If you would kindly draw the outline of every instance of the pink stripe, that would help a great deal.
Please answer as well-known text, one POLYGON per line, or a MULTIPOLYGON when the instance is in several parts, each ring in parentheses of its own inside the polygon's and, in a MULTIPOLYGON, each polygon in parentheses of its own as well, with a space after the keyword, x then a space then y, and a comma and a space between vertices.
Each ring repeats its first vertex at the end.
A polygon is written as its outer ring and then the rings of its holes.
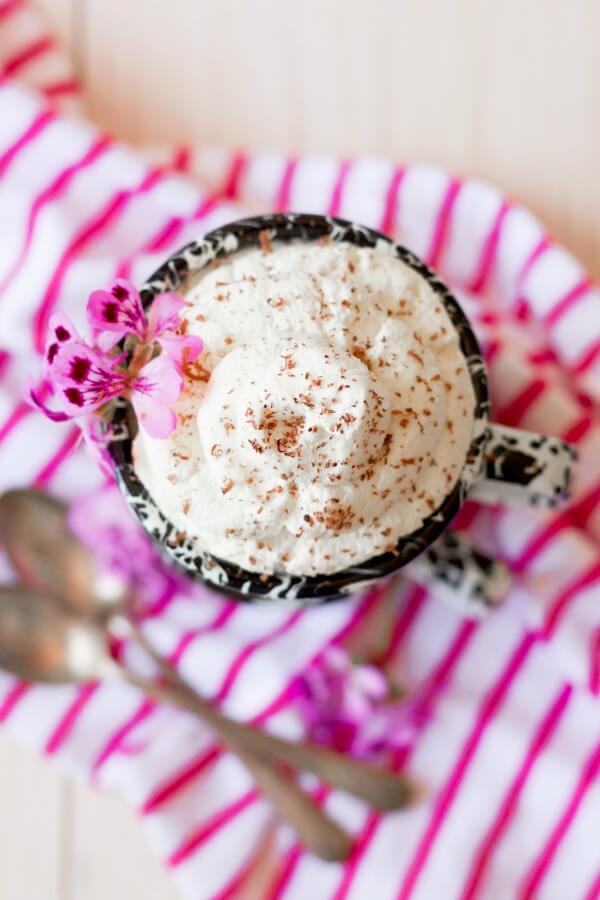
POLYGON ((97 160, 99 156, 103 154, 111 144, 110 140, 104 137, 92 145, 80 160, 65 168, 55 180, 44 190, 38 195, 31 205, 25 230, 24 240, 14 262, 0 283, 0 294, 5 291, 25 260, 30 247, 37 219, 44 206, 63 192, 75 175, 97 160))
MULTIPOLYGON (((150 797, 143 806, 144 811, 152 812, 185 786, 199 774, 208 764, 212 764, 224 751, 218 744, 207 750, 203 750, 200 755, 195 757, 166 782, 159 787, 150 797), (206 763, 204 759, 210 753, 210 759, 206 763)), ((384 588, 376 588, 368 592, 357 605, 356 609, 346 625, 330 643, 340 642, 360 626, 374 607, 378 599, 384 592, 384 588)), ((296 695, 296 676, 294 676, 279 695, 252 720, 254 724, 261 724, 290 704, 296 695)), ((312 662, 324 652, 322 648, 313 658, 312 662)))
POLYGON ((452 212, 462 185, 461 181, 457 179, 452 179, 447 188, 437 214, 434 227, 430 246, 426 257, 428 264, 433 267, 437 266, 442 255, 450 228, 452 212))
MULTIPOLYGON (((424 718, 429 714, 430 706, 439 695, 442 685, 448 682, 449 676, 453 668, 464 651, 475 627, 474 623, 468 622, 460 630, 448 653, 431 679, 422 699, 421 706, 424 718)), ((351 858, 344 868, 343 878, 332 900, 343 900, 350 889, 360 862, 372 840, 380 823, 382 817, 378 814, 372 813, 368 818, 351 858)), ((408 753, 398 754, 394 768, 400 769, 409 757, 408 753)), ((410 630, 406 626, 398 637, 396 644, 396 652, 410 630)), ((294 860, 294 869, 299 862, 299 858, 294 860)), ((289 881, 287 877, 285 884, 289 881)))
POLYGON ((95 694, 99 687, 99 682, 87 684, 78 689, 76 700, 70 706, 59 722, 55 729, 46 742, 44 749, 44 753, 48 755, 53 755, 60 749, 65 742, 72 731, 79 717, 95 694))
POLYGON ((595 363, 598 356, 600 356, 600 340, 595 341, 583 355, 579 361, 571 366, 572 370, 575 374, 582 374, 595 363))
POLYGON ((305 610, 297 610, 279 626, 261 638, 249 643, 242 649, 229 668, 217 693, 211 701, 216 704, 221 704, 229 694, 243 667, 255 652, 263 648, 288 632, 305 616, 305 610))
MULTIPOLYGON (((8 436, 20 422, 34 411, 33 404, 22 400, 17 405, 2 426, 0 426, 0 443, 8 437, 8 436)), ((35 387, 44 401, 48 398, 49 390, 48 382, 43 381, 35 387)))
POLYGON ((288 853, 281 868, 277 874, 276 879, 265 895, 261 900, 280 900, 284 892, 291 880, 304 854, 303 847, 299 844, 295 844, 288 853))
POLYGON ((584 900, 597 900, 600 896, 600 871, 589 890, 585 896, 584 900))
POLYGON ((582 528, 587 524, 588 520, 595 512, 600 502, 600 484, 598 484, 579 500, 575 505, 570 507, 571 518, 576 526, 582 528))
MULTIPOLYGON (((460 626, 452 644, 433 674, 425 683, 419 703, 419 710, 422 720, 426 721, 431 718, 433 707, 438 701, 443 690, 448 687, 453 673, 464 657, 477 631, 478 625, 473 621, 467 621, 460 626)), ((402 759, 404 765, 408 763, 416 745, 404 752, 402 759)))
POLYGON ((54 40, 47 36, 36 41, 17 53, 11 58, 3 63, 1 74, 5 77, 13 76, 18 70, 30 62, 39 58, 54 48, 55 44, 54 40))
POLYGON ((5 0, 5 3, 0 3, 0 18, 7 16, 23 8, 23 0, 5 0))
POLYGON ((545 348, 528 355, 529 362, 534 365, 555 364, 557 363, 557 356, 555 351, 550 348, 545 348))
POLYGON ((48 98, 54 98, 59 96, 79 93, 80 89, 80 84, 73 79, 66 79, 64 80, 45 85, 40 88, 41 92, 48 98))
POLYGON ((526 261, 519 275, 518 282, 517 281, 519 287, 523 284, 526 278, 529 274, 534 265, 544 253, 548 250, 551 245, 551 242, 548 236, 544 236, 539 241, 526 261))
POLYGON ((525 297, 521 296, 516 300, 513 313, 516 320, 522 323, 530 321, 532 317, 531 309, 527 300, 525 297))
POLYGON ((285 166, 282 178, 274 202, 274 210, 278 212, 288 211, 290 205, 291 188, 298 163, 297 159, 293 158, 288 160, 285 166))
POLYGON ((592 287, 592 283, 588 276, 581 280, 559 300, 555 304, 548 314, 544 318, 544 323, 548 326, 553 326, 577 301, 588 293, 592 287))
POLYGON ((490 341, 488 345, 485 347, 484 354, 488 365, 491 364, 497 355, 503 347, 502 341, 495 339, 490 341))
POLYGON ((346 898, 354 880, 359 866, 374 838, 381 820, 380 814, 371 813, 368 818, 359 839, 355 844, 352 854, 344 866, 342 879, 336 891, 332 896, 331 900, 343 900, 346 898))
POLYGON ((187 146, 180 146, 182 147, 176 148, 172 162, 172 166, 176 171, 184 173, 189 172, 190 168, 191 158, 190 148, 187 146))
POLYGON ((326 647, 330 645, 340 645, 350 637, 361 625, 365 624, 369 616, 377 605, 379 600, 386 594, 389 585, 384 582, 371 588, 357 601, 356 606, 348 621, 328 644, 313 657, 313 662, 317 660, 326 647))
POLYGON ((64 441, 55 453, 45 465, 35 478, 32 485, 37 488, 41 488, 46 487, 61 466, 72 454, 81 441, 82 437, 79 427, 74 427, 69 433, 64 441))
POLYGON ((379 226, 379 230, 388 235, 393 235, 396 229, 397 211, 400 188, 405 175, 406 169, 403 167, 396 167, 393 172, 386 194, 383 213, 379 226))
POLYGON ((15 708, 30 690, 30 685, 23 682, 17 682, 10 690, 0 705, 0 723, 5 723, 15 708))
POLYGON ((452 527, 462 531, 467 531, 475 520, 481 509, 481 507, 477 503, 467 500, 463 505, 453 521, 452 527))
POLYGON ((95 778, 98 774, 100 770, 105 764, 120 748, 122 744, 132 731, 142 722, 151 715, 156 707, 155 702, 148 700, 144 700, 138 708, 134 715, 129 718, 122 726, 115 731, 97 756, 92 766, 92 777, 95 778))
POLYGON ((333 187, 327 214, 333 216, 338 216, 341 208, 344 187, 352 165, 351 161, 346 160, 342 160, 339 165, 338 173, 333 187))
POLYGON ((214 833, 221 829, 254 803, 259 796, 258 790, 252 789, 235 801, 223 809, 200 827, 197 831, 188 836, 185 840, 168 858, 166 862, 169 867, 173 868, 178 866, 193 854, 212 837, 214 833))
POLYGON ((520 573, 528 569, 533 561, 546 546, 559 534, 566 528, 570 526, 571 522, 570 510, 559 515, 545 528, 536 534, 531 541, 517 558, 511 565, 515 572, 520 573))
POLYGON ((46 110, 37 117, 21 135, 17 141, 0 156, 0 176, 3 176, 11 163, 21 151, 43 131, 56 117, 56 113, 50 110, 46 110))
POLYGON ((475 900, 481 883, 486 874, 492 856, 516 811, 518 802, 532 769, 555 731, 566 709, 572 694, 572 686, 565 686, 560 692, 552 704, 537 730, 513 781, 504 798, 499 810, 491 827, 483 839, 475 855, 474 861, 466 881, 460 900, 475 900))
POLYGON ((175 666, 179 666, 182 658, 189 646, 198 638, 202 636, 219 630, 224 627, 235 612, 238 607, 233 603, 229 603, 220 610, 214 621, 196 629, 184 632, 169 657, 171 664, 175 666))
MULTIPOLYGON (((459 630, 447 653, 429 680, 420 704, 422 717, 424 721, 431 717, 432 708, 439 699, 444 688, 448 686, 452 674, 462 658, 476 630, 475 622, 466 622, 459 630)), ((344 900, 350 891, 359 868, 360 861, 364 858, 382 820, 381 814, 371 813, 368 818, 350 861, 349 866, 345 867, 342 880, 332 900, 344 900)), ((398 771, 407 765, 411 756, 411 748, 398 753, 394 761, 394 769, 398 771)))
POLYGON ((572 602, 577 599, 579 594, 592 585, 600 579, 600 561, 598 561, 560 593, 555 603, 549 612, 542 633, 542 637, 547 640, 553 635, 561 619, 572 602))
POLYGON ((589 431, 593 424, 593 417, 587 414, 581 417, 577 422, 564 432, 563 439, 568 442, 578 444, 584 436, 589 431))
MULTIPOLYGON (((199 775, 206 768, 218 760, 225 751, 221 745, 215 744, 196 756, 155 791, 145 802, 142 808, 142 815, 153 813, 157 808, 161 807, 199 775)), ((296 682, 294 678, 274 701, 252 720, 252 724, 261 724, 288 706, 297 695, 296 682)))
POLYGON ((535 640, 533 634, 527 634, 521 641, 501 676, 486 696, 477 716, 474 726, 445 785, 438 796, 431 818, 404 878, 397 900, 407 900, 412 895, 418 879, 424 868, 436 838, 446 819, 475 753, 484 734, 526 660, 535 640))
POLYGON ((263 710, 251 720, 255 724, 262 724, 288 707, 298 696, 297 676, 291 680, 275 699, 270 702, 263 710))
POLYGON ((538 889, 547 873, 587 791, 595 783, 600 767, 600 745, 598 745, 586 762, 577 785, 566 808, 556 825, 549 839, 538 858, 524 880, 519 895, 519 900, 534 900, 535 896, 540 896, 538 889))
MULTIPOLYGON (((221 745, 215 744, 194 757, 157 789, 145 802, 142 808, 143 815, 151 813, 164 804, 173 796, 195 779, 206 767, 213 764, 225 751, 221 745)), ((252 720, 253 725, 263 723, 289 705, 297 695, 296 686, 296 679, 294 678, 273 702, 263 709, 261 713, 252 720)))
POLYGON ((19 423, 24 418, 33 412, 32 405, 23 401, 18 404, 5 422, 0 428, 0 442, 4 440, 19 423))
POLYGON ((416 620, 427 598, 427 592, 422 586, 416 586, 412 591, 402 610, 396 619, 388 645, 378 657, 371 662, 382 669, 389 664, 396 654, 408 631, 416 620))
POLYGON ((240 900, 241 895, 240 891, 246 883, 261 861, 261 854, 253 853, 249 860, 224 888, 216 893, 210 900, 233 900, 233 898, 240 900))
POLYGON ((535 379, 503 408, 498 413, 497 419, 507 425, 516 425, 522 420, 526 413, 546 389, 546 382, 542 379, 535 379))
POLYGON ((225 198, 232 199, 237 199, 240 189, 240 183, 248 163, 247 157, 241 153, 236 153, 232 158, 229 171, 222 188, 222 193, 225 198))
POLYGON ((63 280, 72 261, 89 241, 108 226, 113 220, 131 201, 152 189, 159 180, 164 177, 164 171, 159 168, 148 173, 136 188, 118 191, 100 213, 81 229, 64 252, 56 268, 47 288, 41 303, 34 317, 33 331, 35 347, 40 354, 43 349, 49 318, 55 307, 63 280))
POLYGON ((121 260, 116 269, 116 277, 129 278, 133 263, 140 255, 154 253, 167 248, 174 240, 184 226, 192 222, 200 221, 217 207, 222 198, 218 193, 203 199, 198 207, 190 217, 174 217, 161 227, 157 233, 138 251, 121 260))
POLYGON ((162 249, 170 243, 175 235, 182 229, 182 227, 193 222, 199 222, 213 211, 222 201, 222 195, 219 193, 215 193, 203 198, 199 205, 190 217, 176 217, 170 220, 166 225, 143 250, 143 252, 155 252, 162 249))
POLYGON ((477 267, 471 281, 468 286, 468 290, 474 293, 481 293, 486 285, 491 273, 496 260, 498 246, 502 227, 506 217, 511 207, 505 200, 501 205, 491 229, 482 247, 477 267))
POLYGON ((170 578, 164 590, 155 603, 144 611, 141 617, 144 620, 151 618, 155 618, 161 615, 173 601, 178 592, 178 583, 174 578, 170 578))
POLYGON ((600 502, 600 483, 598 485, 581 498, 576 504, 567 508, 553 519, 545 528, 538 532, 512 564, 512 568, 517 572, 521 572, 528 568, 537 555, 558 535, 568 527, 583 527, 600 502))
POLYGON ((163 806, 223 754, 223 749, 220 745, 216 744, 204 750, 194 758, 172 778, 156 789, 145 801, 140 811, 143 816, 150 815, 163 806))
POLYGON ((0 379, 4 376, 9 365, 11 360, 11 355, 6 351, 0 350, 0 379))
MULTIPOLYGON (((286 888, 290 882, 305 851, 300 843, 296 843, 291 847, 286 856, 272 883, 266 890, 261 900, 280 900, 286 888)), ((332 790, 321 784, 317 790, 310 792, 311 797, 318 806, 322 807, 332 790)))
POLYGON ((596 695, 600 693, 600 627, 597 627, 593 633, 590 640, 590 668, 589 689, 592 694, 596 695))

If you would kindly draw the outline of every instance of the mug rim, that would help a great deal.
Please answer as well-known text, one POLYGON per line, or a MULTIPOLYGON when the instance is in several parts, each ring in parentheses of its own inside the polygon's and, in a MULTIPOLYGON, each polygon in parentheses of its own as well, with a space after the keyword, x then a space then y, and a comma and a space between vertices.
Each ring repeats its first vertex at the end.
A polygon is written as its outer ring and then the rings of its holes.
POLYGON ((281 213, 248 217, 222 225, 171 254, 146 281, 139 292, 145 309, 162 291, 177 291, 192 276, 200 272, 215 260, 261 244, 261 232, 267 232, 270 241, 302 240, 308 242, 327 237, 334 241, 370 248, 383 241, 390 246, 395 256, 423 277, 438 296, 456 330, 473 389, 475 400, 471 441, 457 481, 438 507, 424 519, 419 528, 397 540, 395 549, 328 575, 299 575, 252 572, 196 547, 194 539, 179 539, 178 531, 161 511, 135 472, 132 449, 137 426, 133 409, 127 400, 120 399, 115 407, 108 450, 113 460, 120 489, 143 527, 177 567, 190 577, 242 600, 255 601, 288 600, 303 604, 321 603, 361 591, 373 582, 400 569, 431 545, 447 527, 466 499, 469 490, 481 470, 484 450, 488 435, 489 405, 487 372, 478 342, 468 319, 455 297, 440 277, 411 251, 374 229, 336 217, 301 213, 281 213))

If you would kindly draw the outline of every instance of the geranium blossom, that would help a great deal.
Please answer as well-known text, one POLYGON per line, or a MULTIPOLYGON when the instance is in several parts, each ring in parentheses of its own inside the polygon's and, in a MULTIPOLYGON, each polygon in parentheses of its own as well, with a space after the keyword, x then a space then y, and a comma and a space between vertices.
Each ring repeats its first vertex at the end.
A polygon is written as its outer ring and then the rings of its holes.
POLYGON ((297 682, 298 706, 306 725, 309 739, 368 760, 387 751, 403 749, 413 743, 424 720, 424 715, 417 697, 396 699, 386 675, 375 666, 354 664, 345 650, 339 647, 330 647, 308 669, 297 682))
POLYGON ((182 370, 184 363, 193 361, 203 349, 201 338, 184 335, 180 314, 186 302, 171 292, 159 294, 154 300, 147 318, 138 291, 126 281, 119 279, 106 290, 93 291, 87 303, 87 315, 94 337, 94 344, 87 343, 64 314, 58 313, 51 318, 49 339, 45 351, 45 373, 53 398, 53 404, 47 404, 38 391, 30 392, 35 404, 54 422, 78 417, 85 436, 97 443, 99 431, 95 417, 110 419, 110 402, 121 396, 130 400, 141 426, 154 438, 166 438, 176 426, 176 416, 172 408, 183 387, 182 370), (130 339, 126 354, 115 345, 124 338, 130 339))
POLYGON ((184 352, 190 362, 202 352, 202 342, 200 338, 182 333, 181 311, 186 305, 184 299, 172 292, 164 292, 154 297, 147 317, 143 307, 139 293, 128 281, 117 279, 105 290, 96 290, 90 295, 87 306, 87 313, 94 337, 101 347, 109 350, 128 334, 135 335, 141 343, 157 342, 164 353, 181 363, 184 352))
POLYGON ((150 540, 135 518, 130 513, 115 482, 107 482, 90 492, 76 498, 69 509, 68 522, 70 530, 93 554, 101 572, 110 574, 118 579, 136 599, 136 604, 142 610, 152 605, 165 591, 169 584, 175 585, 179 593, 189 592, 190 583, 163 561, 150 540))

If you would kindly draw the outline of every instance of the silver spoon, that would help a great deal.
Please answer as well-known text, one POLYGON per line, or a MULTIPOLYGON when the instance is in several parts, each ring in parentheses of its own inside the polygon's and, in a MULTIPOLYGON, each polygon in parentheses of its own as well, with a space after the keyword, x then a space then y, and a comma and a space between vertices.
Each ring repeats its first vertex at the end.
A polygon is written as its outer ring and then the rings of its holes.
POLYGON ((172 701, 196 713, 227 736, 227 741, 234 749, 240 741, 242 752, 251 752, 270 764, 285 763, 317 775, 323 780, 362 799, 371 806, 383 810, 394 810, 407 805, 414 798, 410 783, 402 776, 313 744, 289 741, 275 737, 258 728, 229 719, 193 690, 152 646, 127 615, 125 602, 112 601, 109 606, 97 597, 95 591, 95 568, 92 556, 68 531, 65 506, 58 500, 36 490, 13 490, 0 496, 0 538, 11 560, 18 559, 21 575, 28 580, 28 573, 33 573, 31 583, 37 586, 44 583, 43 597, 60 603, 71 615, 84 616, 106 628, 115 625, 121 633, 128 630, 155 661, 166 681, 178 688, 177 698, 172 701), (67 570, 71 563, 74 568, 74 574, 67 570))
MULTIPOLYGON (((327 859, 343 859, 350 852, 350 838, 318 808, 278 767, 281 762, 316 773, 324 780, 349 791, 381 809, 396 809, 407 804, 413 797, 412 789, 404 778, 313 745, 283 741, 251 726, 230 720, 194 692, 167 661, 158 654, 132 622, 124 616, 125 604, 114 599, 108 605, 93 593, 96 582, 93 558, 67 530, 66 509, 62 503, 35 490, 10 491, 0 498, 0 539, 21 575, 37 588, 38 602, 63 609, 72 626, 81 623, 82 617, 95 628, 117 625, 122 634, 124 625, 155 661, 169 686, 168 692, 152 685, 153 696, 181 706, 202 717, 238 755, 252 772, 256 782, 280 813, 294 825, 301 839, 314 853, 327 859)), ((140 682, 117 668, 117 672, 150 693, 147 682, 140 682)), ((115 675, 115 663, 109 659, 113 667, 109 674, 115 675)))
MULTIPOLYGON (((38 592, 17 585, 0 587, 0 667, 29 682, 56 684, 83 683, 99 680, 119 679, 132 684, 157 701, 174 704, 199 715, 197 699, 193 693, 182 695, 176 687, 158 684, 140 677, 121 667, 109 655, 104 631, 92 622, 48 604, 38 592)), ((211 709, 200 713, 224 742, 231 744, 251 773, 256 783, 278 811, 295 829, 303 844, 312 852, 325 860, 336 861, 346 859, 352 847, 352 839, 341 827, 327 816, 298 785, 266 759, 259 758, 252 747, 244 748, 244 737, 232 722, 211 709)))

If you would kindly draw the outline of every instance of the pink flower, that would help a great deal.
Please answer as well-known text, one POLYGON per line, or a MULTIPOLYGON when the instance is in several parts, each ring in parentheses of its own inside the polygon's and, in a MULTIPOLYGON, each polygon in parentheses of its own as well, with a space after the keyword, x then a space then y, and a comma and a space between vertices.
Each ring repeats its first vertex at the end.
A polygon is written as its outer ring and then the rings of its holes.
POLYGON ((70 530, 94 555, 100 569, 117 577, 133 594, 137 602, 142 608, 149 607, 164 593, 170 583, 181 592, 187 592, 186 581, 172 570, 163 560, 144 531, 128 509, 118 488, 114 482, 105 483, 91 492, 76 498, 69 509, 68 522, 70 530))
POLYGON ((416 698, 394 700, 388 680, 382 670, 370 665, 354 665, 344 649, 330 646, 298 681, 299 707, 307 728, 309 739, 362 758, 372 758, 387 751, 401 749, 413 743, 423 722, 421 706, 416 698))
POLYGON ((46 349, 45 360, 46 377, 51 381, 58 408, 51 409, 36 391, 31 392, 32 400, 49 418, 58 421, 89 415, 119 396, 129 397, 141 424, 153 438, 166 438, 176 426, 176 415, 170 407, 178 398, 183 385, 183 380, 177 364, 171 356, 162 355, 146 363, 135 373, 122 369, 123 355, 112 356, 96 347, 89 345, 80 338, 71 322, 61 314, 56 314, 50 321, 50 339, 46 349))
POLYGON ((170 407, 178 398, 183 386, 183 379, 173 358, 161 355, 148 363, 141 368, 136 378, 132 379, 130 393, 131 401, 139 421, 150 436, 156 438, 166 438, 171 434, 177 423, 176 414, 170 407))
POLYGON ((96 290, 90 295, 87 306, 88 319, 92 327, 94 337, 104 349, 112 349, 124 336, 133 335, 142 343, 158 342, 163 352, 180 364, 185 353, 188 361, 193 361, 202 352, 203 344, 200 338, 184 335, 181 331, 180 311, 186 306, 185 301, 175 293, 165 291, 153 299, 147 318, 138 291, 127 281, 117 278, 107 290, 96 290))
POLYGON ((78 417, 87 444, 105 461, 109 427, 100 423, 110 419, 110 402, 121 396, 130 399, 141 426, 154 438, 166 438, 175 428, 177 420, 172 407, 183 388, 183 371, 187 363, 196 359, 203 349, 201 338, 185 334, 186 322, 179 317, 186 301, 172 292, 163 292, 154 298, 147 317, 139 293, 127 280, 116 279, 108 289, 93 291, 88 299, 87 314, 95 342, 91 344, 82 339, 66 315, 56 314, 50 320, 50 334, 45 353, 45 373, 50 394, 56 402, 50 407, 41 391, 31 390, 32 401, 54 422, 78 417), (126 352, 121 352, 116 345, 124 338, 129 338, 126 352))
POLYGON ((87 306, 87 316, 91 326, 94 339, 100 338, 99 343, 106 350, 110 349, 127 334, 135 334, 142 343, 145 339, 147 324, 139 293, 129 282, 123 279, 114 280, 107 290, 96 290, 89 295, 87 306))

